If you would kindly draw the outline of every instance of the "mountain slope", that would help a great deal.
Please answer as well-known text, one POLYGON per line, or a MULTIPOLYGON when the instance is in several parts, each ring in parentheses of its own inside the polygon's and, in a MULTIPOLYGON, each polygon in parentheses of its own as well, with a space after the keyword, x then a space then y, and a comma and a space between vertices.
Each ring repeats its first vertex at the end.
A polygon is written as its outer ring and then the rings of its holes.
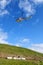
POLYGON ((43 54, 36 52, 33 51, 29 49, 19 47, 8 45, 4 44, 0 44, 0 65, 43 65, 43 54), (26 58, 26 60, 15 60, 11 59, 11 60, 4 58, 9 56, 21 56, 26 58))
POLYGON ((0 57, 4 57, 11 56, 22 56, 26 58, 28 60, 43 60, 43 54, 33 51, 29 49, 19 47, 8 45, 4 44, 0 44, 0 57))

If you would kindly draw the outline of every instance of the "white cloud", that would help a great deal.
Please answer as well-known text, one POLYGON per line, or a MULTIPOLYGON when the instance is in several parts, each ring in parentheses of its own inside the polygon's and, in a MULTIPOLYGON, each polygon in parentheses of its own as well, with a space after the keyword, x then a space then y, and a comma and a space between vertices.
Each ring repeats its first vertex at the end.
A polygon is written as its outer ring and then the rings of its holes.
POLYGON ((26 12, 26 16, 27 16, 31 15, 35 13, 35 10, 33 4, 31 3, 27 0, 22 0, 24 1, 20 0, 19 5, 19 6, 23 11, 24 9, 25 14, 26 12))
POLYGON ((1 0, 0 3, 0 15, 8 14, 8 12, 9 11, 5 10, 5 7, 12 1, 10 0, 1 0))
MULTIPOLYGON (((36 6, 37 2, 38 4, 43 3, 43 0, 31 0, 31 2, 29 0, 19 0, 19 8, 22 9, 25 13, 24 15, 29 16, 29 15, 33 15, 36 12, 35 6, 36 6)), ((1 12, 0 15, 2 14, 3 16, 4 14, 8 14, 9 12, 7 10, 5 10, 5 8, 12 0, 0 0, 0 11, 1 12), (4 12, 7 11, 7 13, 4 12), (5 10, 5 11, 4 11, 5 10), (4 14, 3 14, 4 13, 4 14)), ((14 4, 17 0, 15 0, 14 4)))
POLYGON ((0 28, 0 42, 1 44, 5 43, 3 44, 8 44, 8 42, 6 40, 8 39, 8 35, 7 32, 4 32, 3 29, 0 28))
POLYGON ((24 42, 30 42, 30 39, 25 38, 21 41, 24 42))
POLYGON ((30 47, 32 48, 28 48, 30 49, 37 52, 42 53, 43 53, 43 48, 37 47, 30 47))
POLYGON ((6 10, 4 10, 0 12, 1 17, 2 16, 6 14, 8 14, 10 13, 6 10))
POLYGON ((43 43, 39 43, 41 44, 31 44, 30 50, 31 49, 38 52, 43 53, 43 43))
POLYGON ((18 41, 16 41, 15 46, 24 47, 28 47, 29 43, 30 43, 30 39, 26 38, 21 38, 23 39, 18 39, 18 41))
POLYGON ((21 38, 20 43, 27 43, 25 44, 30 43, 30 39, 26 38, 23 39, 22 40, 21 38))
POLYGON ((22 46, 18 43, 16 44, 15 45, 15 46, 20 47, 22 46))
POLYGON ((39 43, 41 44, 32 44, 32 46, 38 47, 42 47, 43 49, 43 43, 39 43))
POLYGON ((7 5, 12 1, 10 0, 1 0, 0 3, 0 8, 3 9, 7 6, 5 5, 7 5))
POLYGON ((36 11, 36 7, 40 4, 43 4, 43 0, 31 0, 31 2, 28 0, 20 0, 19 3, 19 8, 23 10, 24 11, 26 16, 33 15, 34 15, 36 11))
POLYGON ((32 1, 36 4, 42 4, 43 2, 43 0, 34 0, 32 1))
POLYGON ((34 43, 30 43, 33 42, 28 38, 21 38, 23 39, 18 39, 18 42, 16 39, 16 43, 14 45, 18 47, 23 47, 33 50, 37 52, 43 53, 43 43, 36 43, 38 44, 34 43))
POLYGON ((26 38, 20 38, 22 39, 17 39, 14 45, 16 46, 23 47, 27 47, 29 45, 30 41, 30 39, 26 38))

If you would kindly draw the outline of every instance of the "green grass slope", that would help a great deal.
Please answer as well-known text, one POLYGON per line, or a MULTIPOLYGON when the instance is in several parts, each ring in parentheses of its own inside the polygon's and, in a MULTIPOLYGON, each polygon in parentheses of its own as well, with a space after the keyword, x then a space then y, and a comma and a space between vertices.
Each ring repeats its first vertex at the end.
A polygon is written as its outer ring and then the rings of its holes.
POLYGON ((0 65, 43 65, 43 61, 29 61, 17 60, 12 60, 4 59, 0 59, 0 65))
POLYGON ((43 54, 33 51, 29 49, 19 47, 8 45, 4 44, 0 44, 0 65, 43 65, 43 54), (6 56, 22 56, 26 58, 26 60, 9 60, 4 58, 4 57, 8 57, 6 56))

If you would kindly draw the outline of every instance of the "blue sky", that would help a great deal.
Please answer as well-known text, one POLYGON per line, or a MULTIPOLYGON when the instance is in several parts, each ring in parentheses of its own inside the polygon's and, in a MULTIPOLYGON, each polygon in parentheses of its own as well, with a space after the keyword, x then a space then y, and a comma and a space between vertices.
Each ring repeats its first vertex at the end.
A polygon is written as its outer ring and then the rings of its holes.
POLYGON ((19 46, 31 49, 39 52, 43 53, 43 0, 1 0, 0 3, 0 42, 1 44, 5 43, 3 44, 8 44, 12 45, 19 46), (18 19, 20 17, 26 17, 30 16, 31 14, 32 16, 33 17, 27 20, 24 20, 18 23, 17 21, 16 23, 16 19, 18 19))

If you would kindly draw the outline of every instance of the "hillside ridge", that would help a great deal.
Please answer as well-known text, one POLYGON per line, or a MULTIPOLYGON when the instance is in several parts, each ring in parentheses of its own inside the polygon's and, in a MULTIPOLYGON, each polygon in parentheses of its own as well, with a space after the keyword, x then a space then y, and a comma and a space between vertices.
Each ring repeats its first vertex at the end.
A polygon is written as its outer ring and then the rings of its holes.
POLYGON ((43 54, 36 52, 26 48, 19 47, 10 45, 4 44, 0 44, 0 59, 2 57, 3 58, 9 56, 20 56, 24 57, 28 60, 43 60, 43 54))

